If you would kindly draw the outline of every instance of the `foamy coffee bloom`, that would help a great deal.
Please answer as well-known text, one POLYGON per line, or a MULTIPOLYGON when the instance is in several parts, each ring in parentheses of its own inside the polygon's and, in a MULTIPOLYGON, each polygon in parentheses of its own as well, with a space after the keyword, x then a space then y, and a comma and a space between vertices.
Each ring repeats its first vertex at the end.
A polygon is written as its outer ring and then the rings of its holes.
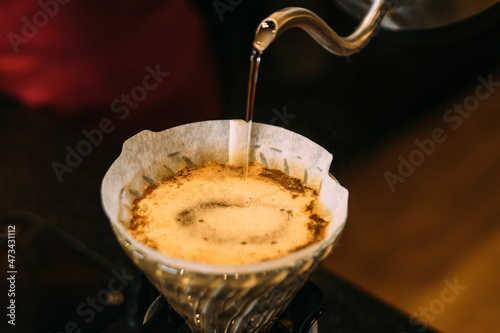
POLYGON ((253 123, 250 157, 268 168, 281 170, 286 174, 300 179, 307 185, 318 190, 320 200, 332 216, 323 240, 284 256, 252 264, 211 264, 182 259, 163 254, 133 237, 128 231, 130 225, 132 202, 140 196, 145 186, 157 184, 160 179, 173 174, 187 165, 199 166, 212 162, 224 163, 237 166, 242 164, 246 133, 245 121, 223 120, 196 123, 180 126, 157 133, 146 131, 139 133, 124 144, 122 153, 107 172, 102 185, 102 199, 104 208, 119 242, 125 251, 144 272, 177 312, 185 319, 194 332, 264 332, 269 329, 278 314, 284 310, 318 264, 331 251, 343 228, 347 215, 347 191, 334 180, 328 173, 332 157, 328 152, 305 137, 278 127, 253 123))

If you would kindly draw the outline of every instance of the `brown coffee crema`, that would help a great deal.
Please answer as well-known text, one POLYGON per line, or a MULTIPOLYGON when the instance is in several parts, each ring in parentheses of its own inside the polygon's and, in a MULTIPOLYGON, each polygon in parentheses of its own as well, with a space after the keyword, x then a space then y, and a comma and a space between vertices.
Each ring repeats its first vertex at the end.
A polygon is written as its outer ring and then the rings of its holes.
POLYGON ((323 239, 329 222, 322 217, 327 212, 319 202, 317 191, 302 184, 300 180, 289 176, 278 170, 266 169, 262 164, 255 162, 249 166, 248 177, 245 185, 242 168, 219 163, 209 163, 200 167, 185 167, 172 176, 163 178, 157 185, 147 187, 142 196, 133 201, 132 217, 129 231, 137 240, 167 255, 186 260, 212 264, 234 265, 256 263, 281 257, 315 243, 323 239))

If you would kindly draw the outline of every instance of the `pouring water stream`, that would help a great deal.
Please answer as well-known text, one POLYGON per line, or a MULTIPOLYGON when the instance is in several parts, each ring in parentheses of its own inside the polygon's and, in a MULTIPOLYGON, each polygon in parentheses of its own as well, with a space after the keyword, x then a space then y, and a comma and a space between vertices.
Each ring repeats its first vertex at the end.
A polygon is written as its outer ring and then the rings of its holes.
POLYGON ((246 199, 246 187, 248 172, 248 166, 250 157, 251 131, 253 118, 255 97, 259 66, 261 61, 261 57, 265 49, 282 33, 290 28, 297 27, 304 30, 323 47, 329 52, 338 55, 347 56, 357 52, 365 46, 369 41, 384 15, 388 7, 386 1, 382 0, 374 0, 369 11, 364 19, 351 35, 345 37, 341 37, 336 33, 318 16, 312 12, 306 9, 294 7, 285 8, 274 13, 260 23, 256 31, 253 45, 253 49, 250 58, 250 69, 246 109, 246 141, 244 157, 244 194, 246 199))

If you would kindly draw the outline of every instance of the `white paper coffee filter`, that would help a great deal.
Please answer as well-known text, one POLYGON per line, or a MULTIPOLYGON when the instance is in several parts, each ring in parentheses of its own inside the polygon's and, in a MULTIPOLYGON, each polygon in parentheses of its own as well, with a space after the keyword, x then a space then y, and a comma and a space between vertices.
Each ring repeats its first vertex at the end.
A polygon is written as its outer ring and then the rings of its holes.
POLYGON ((257 160, 269 168, 282 170, 289 175, 302 179, 306 184, 320 189, 320 199, 333 214, 325 240, 317 244, 291 254, 287 257, 256 264, 233 266, 217 266, 190 262, 165 256, 138 242, 129 235, 127 230, 130 219, 130 209, 132 201, 139 196, 147 185, 153 184, 163 177, 171 175, 186 165, 202 165, 210 161, 242 165, 246 142, 246 122, 242 120, 217 120, 187 124, 159 132, 143 131, 126 141, 123 146, 122 153, 109 169, 103 180, 101 192, 104 209, 115 230, 136 246, 163 261, 176 266, 212 273, 250 271, 254 269, 262 270, 262 265, 272 267, 305 255, 312 254, 320 247, 338 236, 342 230, 347 216, 347 204, 348 192, 328 174, 333 155, 312 141, 298 134, 279 127, 257 123, 253 123, 250 153, 250 161, 257 160))

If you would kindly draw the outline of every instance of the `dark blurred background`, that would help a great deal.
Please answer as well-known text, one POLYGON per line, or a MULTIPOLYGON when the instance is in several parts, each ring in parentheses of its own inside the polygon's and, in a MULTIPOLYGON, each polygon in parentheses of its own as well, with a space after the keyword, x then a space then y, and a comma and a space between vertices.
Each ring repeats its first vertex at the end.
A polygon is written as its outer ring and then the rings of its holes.
MULTIPOLYGON (((145 4, 117 2, 57 3, 51 8, 28 2, 4 2, 1 21, 0 68, 1 111, 0 116, 0 204, 2 227, 16 225, 16 270, 17 332, 55 332, 81 329, 85 332, 110 332, 138 322, 155 295, 154 290, 141 294, 138 302, 128 302, 147 281, 139 277, 132 284, 122 279, 123 293, 109 293, 108 282, 118 276, 139 275, 117 245, 100 205, 99 188, 103 175, 119 153, 123 140, 144 129, 159 130, 191 121, 222 118, 244 118, 251 44, 258 23, 277 9, 298 5, 313 10, 341 35, 348 35, 359 23, 330 1, 221 1, 152 1, 145 4), (98 140, 67 170, 54 163, 67 164, 68 152, 89 138, 83 133, 102 128, 102 119, 109 119, 113 127, 98 140), (144 86, 144 77, 156 71, 159 89, 135 90, 137 99, 131 101, 136 86, 144 86), (108 302, 103 307, 98 299, 108 302)), ((375 217, 352 214, 347 225, 345 242, 324 268, 411 314, 440 294, 443 276, 453 280, 453 269, 431 279, 422 271, 409 289, 393 287, 398 280, 404 286, 405 274, 390 276, 389 272, 407 269, 399 262, 388 262, 378 267, 390 253, 403 252, 407 244, 427 240, 410 254, 426 257, 431 264, 412 267, 430 272, 443 265, 430 259, 443 249, 432 246, 432 252, 421 252, 433 239, 436 244, 456 221, 448 219, 420 221, 429 234, 418 233, 402 212, 414 213, 412 203, 420 204, 420 212, 429 208, 422 199, 435 189, 402 189, 392 194, 385 183, 372 183, 373 169, 379 182, 386 167, 397 168, 397 155, 413 150, 413 138, 428 136, 432 129, 441 126, 443 112, 473 92, 479 76, 499 78, 500 40, 500 13, 498 5, 490 12, 452 27, 415 33, 399 33, 382 30, 360 53, 344 58, 327 53, 302 31, 294 28, 281 36, 263 55, 257 88, 254 120, 281 126, 311 138, 335 155, 331 170, 350 191, 354 213, 374 208, 371 198, 385 198, 384 212, 374 211, 375 217), (381 249, 396 228, 408 241, 381 249), (379 222, 387 238, 378 235, 379 243, 369 243, 379 222), (371 186, 370 197, 358 196, 365 188, 371 186), (406 297, 396 298, 393 293, 404 290, 406 297), (444 227, 434 233, 430 223, 444 227), (390 225, 383 213, 395 218, 390 225), (419 280, 427 289, 417 289, 419 280), (407 201, 397 201, 407 193, 407 201)), ((409 181, 434 183, 458 161, 433 159, 424 165, 442 169, 430 179, 416 175, 409 181)), ((498 211, 492 203, 486 226, 475 221, 484 235, 497 231, 498 211)), ((470 139, 487 130, 479 125, 467 141, 467 151, 474 151, 491 141, 489 137, 476 144, 470 139)), ((461 179, 460 173, 440 187, 442 195, 459 196, 451 188, 461 179)), ((436 216, 466 205, 459 201, 433 208, 436 216)), ((482 122, 495 134, 498 118, 484 117, 482 122)), ((488 168, 488 180, 498 179, 498 163, 488 168)), ((464 229, 452 239, 454 244, 467 237, 471 229, 464 229)), ((497 202, 497 187, 489 187, 489 202, 497 202)), ((481 240, 479 236, 463 253, 470 253, 481 240)), ((443 158, 461 153, 442 148, 443 158)), ((495 147, 483 155, 498 160, 495 147)), ((500 110, 489 100, 489 116, 500 110)), ((6 231, 1 238, 2 253, 6 254, 6 231)), ((444 262, 461 261, 461 257, 445 257, 444 262)), ((452 244, 446 243, 446 253, 453 252, 452 244)), ((442 325, 438 318, 429 324, 442 325)))
MULTIPOLYGON (((269 124, 279 110, 282 114, 284 109, 289 116, 288 121, 277 124, 306 135, 336 154, 338 166, 346 163, 362 150, 370 149, 396 131, 400 131, 416 120, 427 116, 432 109, 445 103, 475 80, 479 73, 489 72, 498 65, 500 51, 498 34, 499 24, 498 14, 495 10, 484 16, 457 26, 420 32, 397 32, 382 30, 363 51, 348 57, 335 56, 328 53, 301 29, 289 29, 263 55, 257 89, 255 119, 269 124)), ((260 5, 244 1, 232 11, 223 12, 223 21, 210 3, 200 4, 207 15, 214 53, 221 72, 222 94, 226 114, 232 118, 242 118, 242 112, 245 108, 250 51, 256 26, 268 15, 284 7, 303 6, 318 14, 341 36, 349 35, 360 22, 344 12, 332 1, 271 1, 260 5)))

